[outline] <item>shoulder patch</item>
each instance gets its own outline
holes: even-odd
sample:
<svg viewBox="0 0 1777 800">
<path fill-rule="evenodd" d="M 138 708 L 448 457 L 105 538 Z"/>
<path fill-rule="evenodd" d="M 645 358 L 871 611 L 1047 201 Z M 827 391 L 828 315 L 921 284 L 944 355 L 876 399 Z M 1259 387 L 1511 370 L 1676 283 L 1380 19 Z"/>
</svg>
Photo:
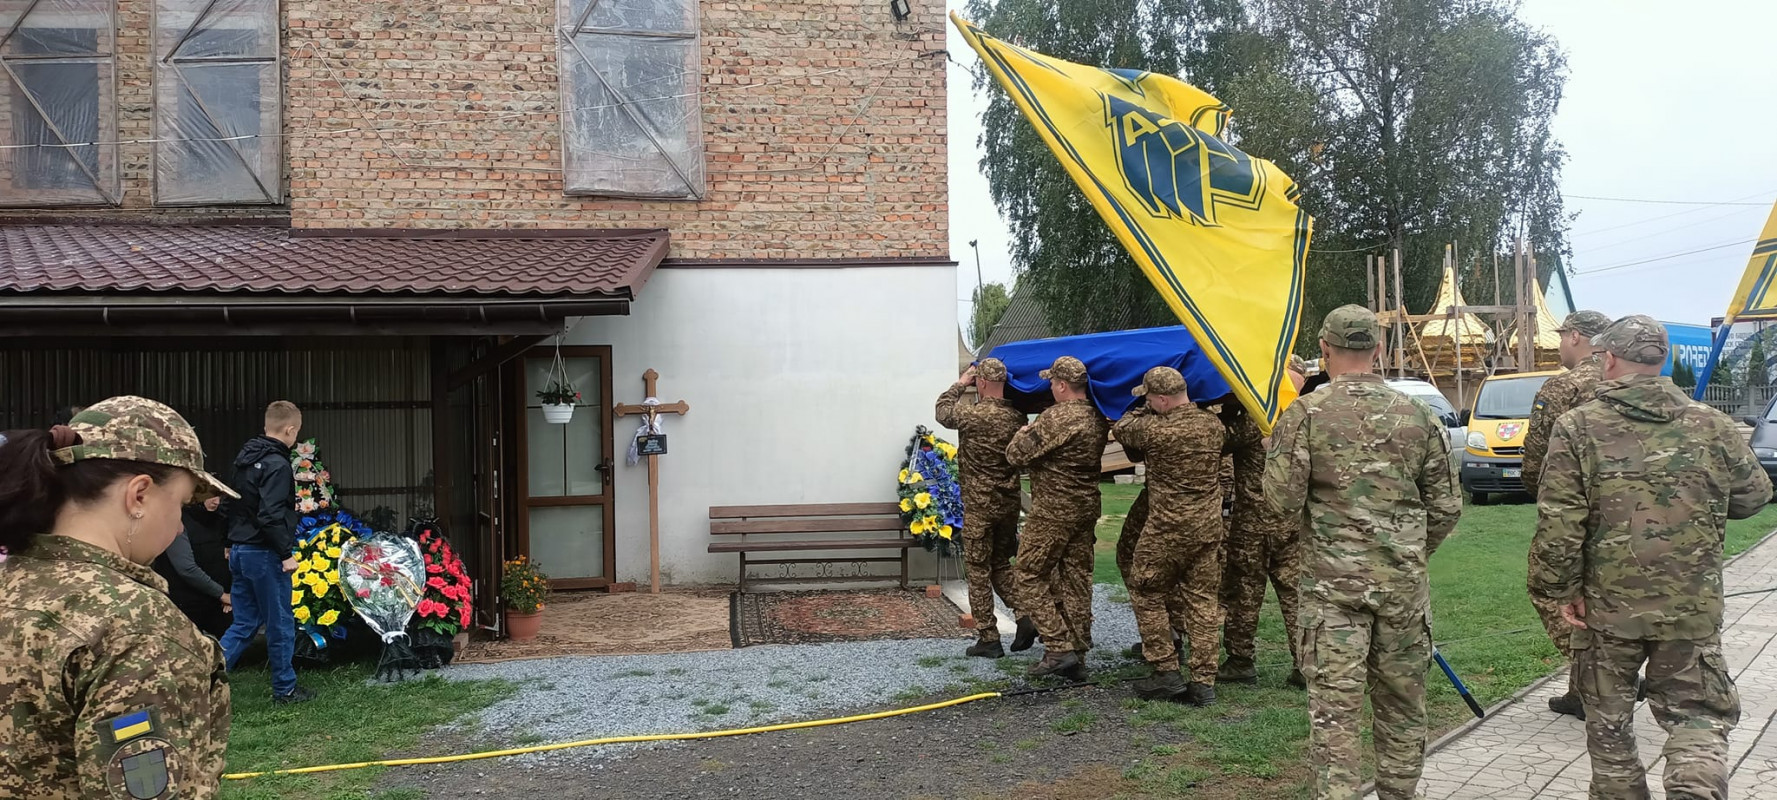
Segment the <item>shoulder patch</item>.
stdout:
<svg viewBox="0 0 1777 800">
<path fill-rule="evenodd" d="M 160 800 L 181 795 L 172 776 L 179 773 L 179 753 L 167 740 L 151 737 L 145 737 L 128 742 L 111 756 L 106 766 L 105 779 L 110 797 L 120 800 Z"/>
<path fill-rule="evenodd" d="M 1540 392 L 1533 404 L 1533 412 L 1541 410 L 1546 407 L 1547 403 L 1542 398 Z"/>
<path fill-rule="evenodd" d="M 152 733 L 157 729 L 158 715 L 152 706 L 99 722 L 102 738 L 115 745 L 119 745 L 132 739 Z"/>
</svg>

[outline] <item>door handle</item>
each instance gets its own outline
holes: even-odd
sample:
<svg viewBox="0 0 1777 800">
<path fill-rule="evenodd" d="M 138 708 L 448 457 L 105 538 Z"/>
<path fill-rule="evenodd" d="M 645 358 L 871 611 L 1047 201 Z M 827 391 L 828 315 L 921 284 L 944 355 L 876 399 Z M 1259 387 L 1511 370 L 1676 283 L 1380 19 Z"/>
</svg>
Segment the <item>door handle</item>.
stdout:
<svg viewBox="0 0 1777 800">
<path fill-rule="evenodd" d="M 608 485 L 613 482 L 614 462 L 608 458 L 594 467 L 601 472 L 603 478 L 603 482 Z"/>
</svg>

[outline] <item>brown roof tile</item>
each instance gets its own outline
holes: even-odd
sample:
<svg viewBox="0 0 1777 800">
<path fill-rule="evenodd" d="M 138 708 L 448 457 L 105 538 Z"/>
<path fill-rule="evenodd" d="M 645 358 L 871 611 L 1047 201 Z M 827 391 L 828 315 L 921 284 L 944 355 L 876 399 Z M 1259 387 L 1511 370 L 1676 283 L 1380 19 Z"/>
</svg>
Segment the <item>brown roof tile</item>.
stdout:
<svg viewBox="0 0 1777 800">
<path fill-rule="evenodd" d="M 0 293 L 222 292 L 262 293 L 474 295 L 613 295 L 633 298 L 667 251 L 667 231 L 367 231 L 350 234 L 292 235 L 291 229 L 266 226 L 167 226 L 112 224 L 84 225 L 0 225 Z"/>
</svg>

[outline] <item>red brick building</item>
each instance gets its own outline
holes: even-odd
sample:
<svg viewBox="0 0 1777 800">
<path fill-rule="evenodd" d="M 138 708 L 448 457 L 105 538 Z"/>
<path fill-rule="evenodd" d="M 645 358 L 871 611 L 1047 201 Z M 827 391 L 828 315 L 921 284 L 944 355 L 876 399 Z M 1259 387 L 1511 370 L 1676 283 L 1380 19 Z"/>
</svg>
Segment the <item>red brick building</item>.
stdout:
<svg viewBox="0 0 1777 800">
<path fill-rule="evenodd" d="M 0 0 L 0 427 L 43 423 L 57 406 L 133 391 L 166 400 L 194 419 L 214 460 L 226 460 L 273 398 L 301 404 L 351 508 L 404 515 L 434 504 L 486 584 L 502 556 L 528 551 L 568 587 L 646 578 L 646 520 L 643 472 L 623 465 L 629 433 L 610 409 L 641 398 L 640 372 L 658 369 L 664 399 L 691 402 L 663 465 L 662 570 L 677 583 L 724 580 L 733 564 L 705 553 L 704 507 L 721 503 L 885 500 L 906 429 L 929 418 L 931 396 L 953 376 L 954 276 L 948 250 L 942 5 L 916 0 L 902 19 L 888 1 L 747 3 L 682 0 L 469 0 L 465 2 L 266 0 Z M 573 424 L 542 423 L 536 397 L 558 346 L 584 400 Z M 761 451 L 817 442 L 761 472 Z"/>
</svg>

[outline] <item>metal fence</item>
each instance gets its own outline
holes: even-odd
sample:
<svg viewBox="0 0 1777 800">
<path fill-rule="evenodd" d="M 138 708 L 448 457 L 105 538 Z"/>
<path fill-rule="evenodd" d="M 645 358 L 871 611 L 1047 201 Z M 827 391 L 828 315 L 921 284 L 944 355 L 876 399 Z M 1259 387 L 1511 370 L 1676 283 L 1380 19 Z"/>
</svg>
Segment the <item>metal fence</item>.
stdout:
<svg viewBox="0 0 1777 800">
<path fill-rule="evenodd" d="M 1777 385 L 1753 386 L 1740 385 L 1734 386 L 1711 385 L 1705 388 L 1703 402 L 1737 419 L 1748 416 L 1764 415 L 1773 397 L 1777 395 Z"/>
</svg>

